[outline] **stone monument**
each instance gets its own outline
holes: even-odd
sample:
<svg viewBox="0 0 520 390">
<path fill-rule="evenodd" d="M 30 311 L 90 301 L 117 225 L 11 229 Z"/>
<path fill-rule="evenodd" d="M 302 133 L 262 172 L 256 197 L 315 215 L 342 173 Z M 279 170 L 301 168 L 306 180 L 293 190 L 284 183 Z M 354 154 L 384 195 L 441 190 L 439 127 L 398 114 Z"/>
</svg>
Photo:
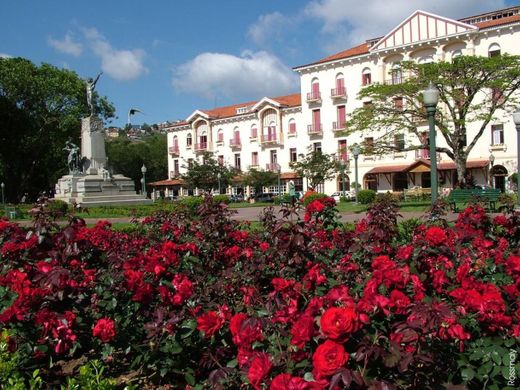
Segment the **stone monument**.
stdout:
<svg viewBox="0 0 520 390">
<path fill-rule="evenodd" d="M 67 141 L 64 150 L 68 152 L 67 162 L 70 173 L 59 179 L 55 189 L 55 198 L 83 207 L 109 205 L 142 204 L 148 204 L 152 202 L 143 195 L 138 195 L 134 188 L 134 183 L 131 179 L 119 174 L 112 174 L 108 171 L 102 120 L 96 115 L 93 100 L 93 94 L 95 86 L 101 75 L 101 72 L 95 79 L 89 78 L 86 82 L 87 101 L 90 111 L 90 116 L 81 119 L 81 149 L 70 141 Z"/>
</svg>

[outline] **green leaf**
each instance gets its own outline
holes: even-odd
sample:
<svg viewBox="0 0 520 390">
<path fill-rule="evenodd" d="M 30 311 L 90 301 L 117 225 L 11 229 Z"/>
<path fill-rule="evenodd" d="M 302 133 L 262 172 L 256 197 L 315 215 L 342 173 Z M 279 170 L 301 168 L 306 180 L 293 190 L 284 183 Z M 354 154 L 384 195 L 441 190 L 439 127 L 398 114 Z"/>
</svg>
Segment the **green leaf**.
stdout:
<svg viewBox="0 0 520 390">
<path fill-rule="evenodd" d="M 467 367 L 461 370 L 461 375 L 464 382 L 468 382 L 472 380 L 475 376 L 475 372 L 471 367 Z"/>
<path fill-rule="evenodd" d="M 233 368 L 237 367 L 238 362 L 237 359 L 234 359 L 230 361 L 226 364 L 226 367 Z"/>
<path fill-rule="evenodd" d="M 184 376 L 187 383 L 192 386 L 195 385 L 195 379 L 191 373 L 185 373 L 185 375 Z"/>
</svg>

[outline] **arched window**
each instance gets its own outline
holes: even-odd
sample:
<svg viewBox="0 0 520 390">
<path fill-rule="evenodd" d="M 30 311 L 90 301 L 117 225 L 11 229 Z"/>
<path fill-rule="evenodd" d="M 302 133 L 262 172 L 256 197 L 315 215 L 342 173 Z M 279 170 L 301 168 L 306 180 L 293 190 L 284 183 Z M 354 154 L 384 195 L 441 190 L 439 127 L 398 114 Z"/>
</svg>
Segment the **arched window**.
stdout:
<svg viewBox="0 0 520 390">
<path fill-rule="evenodd" d="M 425 64 L 432 63 L 434 62 L 433 57 L 434 56 L 428 55 L 426 56 L 424 56 L 419 59 L 419 64 Z"/>
<path fill-rule="evenodd" d="M 345 96 L 346 94 L 345 86 L 344 77 L 342 73 L 337 73 L 335 82 L 336 88 L 331 91 L 331 96 L 336 97 Z"/>
<path fill-rule="evenodd" d="M 191 134 L 187 134 L 186 141 L 186 145 L 189 147 L 193 146 L 192 145 L 192 136 Z"/>
<path fill-rule="evenodd" d="M 320 92 L 319 78 L 314 78 L 311 82 L 311 91 L 312 92 L 308 93 L 307 100 L 312 101 L 321 99 Z"/>
<path fill-rule="evenodd" d="M 394 64 L 393 63 L 391 70 L 391 84 L 398 84 L 402 83 L 402 70 L 400 64 L 396 64 L 398 63 Z"/>
<path fill-rule="evenodd" d="M 296 124 L 296 122 L 294 118 L 291 118 L 289 121 L 289 123 L 288 134 L 292 134 L 293 135 L 297 133 Z"/>
<path fill-rule="evenodd" d="M 452 61 L 453 60 L 457 58 L 462 56 L 463 55 L 461 50 L 459 48 L 458 50 L 454 50 L 451 54 Z"/>
<path fill-rule="evenodd" d="M 256 139 L 258 136 L 258 131 L 256 123 L 251 126 L 250 137 L 252 139 Z"/>
<path fill-rule="evenodd" d="M 362 85 L 364 86 L 369 85 L 372 83 L 371 76 L 371 72 L 370 68 L 364 68 L 362 72 Z"/>
<path fill-rule="evenodd" d="M 268 109 L 263 112 L 262 119 L 262 132 L 263 142 L 267 141 L 269 142 L 276 141 L 277 125 L 277 114 L 276 110 L 272 109 Z"/>
<path fill-rule="evenodd" d="M 219 129 L 217 132 L 217 142 L 219 143 L 223 143 L 224 141 L 224 134 L 222 129 Z"/>
<path fill-rule="evenodd" d="M 235 127 L 233 131 L 233 138 L 231 139 L 230 146 L 235 147 L 240 146 L 241 142 L 240 141 L 240 131 L 238 127 Z"/>
<path fill-rule="evenodd" d="M 502 55 L 501 54 L 501 48 L 499 44 L 495 43 L 494 43 L 490 45 L 488 49 L 488 57 L 493 57 Z"/>
<path fill-rule="evenodd" d="M 173 138 L 173 147 L 177 149 L 178 149 L 179 144 L 178 143 L 178 137 L 175 135 Z"/>
</svg>

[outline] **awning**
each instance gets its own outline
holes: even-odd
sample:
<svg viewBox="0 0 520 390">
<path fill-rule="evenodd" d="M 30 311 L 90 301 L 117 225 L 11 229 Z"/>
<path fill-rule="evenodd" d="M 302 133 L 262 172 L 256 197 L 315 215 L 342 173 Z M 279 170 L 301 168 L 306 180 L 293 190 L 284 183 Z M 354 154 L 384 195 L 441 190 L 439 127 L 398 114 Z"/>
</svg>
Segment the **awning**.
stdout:
<svg viewBox="0 0 520 390">
<path fill-rule="evenodd" d="M 167 179 L 165 180 L 164 180 L 148 183 L 151 186 L 165 186 L 163 187 L 171 186 L 182 185 L 183 183 L 183 181 L 179 179 Z"/>
<path fill-rule="evenodd" d="M 369 174 L 383 174 L 404 172 L 415 173 L 430 172 L 430 160 L 422 159 L 409 164 L 405 164 L 381 166 L 374 167 L 366 173 Z M 468 160 L 466 164 L 467 169 L 483 168 L 489 165 L 489 160 Z M 452 161 L 445 162 L 441 162 L 437 164 L 437 170 L 455 170 L 457 165 Z"/>
<path fill-rule="evenodd" d="M 366 174 L 373 174 L 392 173 L 405 172 L 410 166 L 410 164 L 401 164 L 399 165 L 377 166 L 368 171 Z"/>
<path fill-rule="evenodd" d="M 282 180 L 286 180 L 295 179 L 299 178 L 301 176 L 299 176 L 294 172 L 283 172 L 285 173 L 281 173 L 280 177 Z"/>
<path fill-rule="evenodd" d="M 468 169 L 479 168 L 483 168 L 488 166 L 489 164 L 489 160 L 468 160 L 466 163 L 466 168 Z M 453 161 L 450 161 L 446 162 L 442 162 L 438 163 L 438 170 L 456 170 L 456 166 L 454 162 Z"/>
</svg>

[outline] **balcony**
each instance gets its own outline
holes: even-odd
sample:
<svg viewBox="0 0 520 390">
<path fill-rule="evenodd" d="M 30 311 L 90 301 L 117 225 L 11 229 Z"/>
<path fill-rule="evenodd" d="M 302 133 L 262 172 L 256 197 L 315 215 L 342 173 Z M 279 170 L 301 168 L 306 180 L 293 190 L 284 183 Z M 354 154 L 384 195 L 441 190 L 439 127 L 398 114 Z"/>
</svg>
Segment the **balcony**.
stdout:
<svg viewBox="0 0 520 390">
<path fill-rule="evenodd" d="M 332 128 L 333 132 L 345 131 L 346 129 L 346 121 L 342 122 L 338 122 L 334 121 L 332 125 Z"/>
<path fill-rule="evenodd" d="M 334 99 L 343 99 L 347 97 L 346 92 L 346 88 L 344 87 L 339 87 L 341 88 L 337 88 L 331 89 L 331 98 Z"/>
<path fill-rule="evenodd" d="M 344 163 L 348 163 L 349 159 L 349 157 L 348 152 L 344 149 L 338 149 L 337 153 L 335 157 L 335 160 L 338 162 Z"/>
<path fill-rule="evenodd" d="M 281 169 L 280 165 L 277 163 L 269 163 L 267 164 L 266 165 L 266 171 L 277 172 Z"/>
<path fill-rule="evenodd" d="M 202 143 L 196 143 L 195 146 L 195 152 L 203 152 L 207 151 L 208 147 L 207 141 Z"/>
<path fill-rule="evenodd" d="M 306 98 L 307 103 L 317 103 L 321 102 L 321 93 L 319 92 L 309 92 L 311 93 L 307 93 L 307 100 Z"/>
<path fill-rule="evenodd" d="M 237 150 L 237 149 L 241 149 L 241 143 L 240 139 L 230 139 L 229 144 L 231 148 Z"/>
<path fill-rule="evenodd" d="M 319 124 L 311 124 L 307 126 L 307 133 L 312 136 L 315 135 L 321 135 L 322 133 L 322 127 L 321 123 Z"/>
<path fill-rule="evenodd" d="M 169 150 L 169 154 L 173 156 L 179 156 L 179 147 L 177 146 L 172 146 L 167 150 Z"/>
<path fill-rule="evenodd" d="M 269 145 L 277 145 L 282 143 L 281 137 L 279 138 L 276 133 L 270 133 L 266 134 L 262 134 L 261 137 L 261 141 L 262 145 L 266 146 Z"/>
<path fill-rule="evenodd" d="M 429 149 L 417 149 L 419 150 L 415 150 L 415 159 L 417 160 L 422 159 L 429 160 L 430 158 L 430 153 Z M 437 160 L 438 162 L 441 158 L 440 153 L 437 152 L 436 154 Z"/>
<path fill-rule="evenodd" d="M 175 171 L 170 171 L 170 179 L 174 179 L 180 177 L 180 172 L 177 170 L 173 170 Z"/>
<path fill-rule="evenodd" d="M 252 164 L 248 165 L 248 170 L 254 169 L 258 170 L 256 169 L 259 169 L 259 164 L 254 162 Z"/>
</svg>

